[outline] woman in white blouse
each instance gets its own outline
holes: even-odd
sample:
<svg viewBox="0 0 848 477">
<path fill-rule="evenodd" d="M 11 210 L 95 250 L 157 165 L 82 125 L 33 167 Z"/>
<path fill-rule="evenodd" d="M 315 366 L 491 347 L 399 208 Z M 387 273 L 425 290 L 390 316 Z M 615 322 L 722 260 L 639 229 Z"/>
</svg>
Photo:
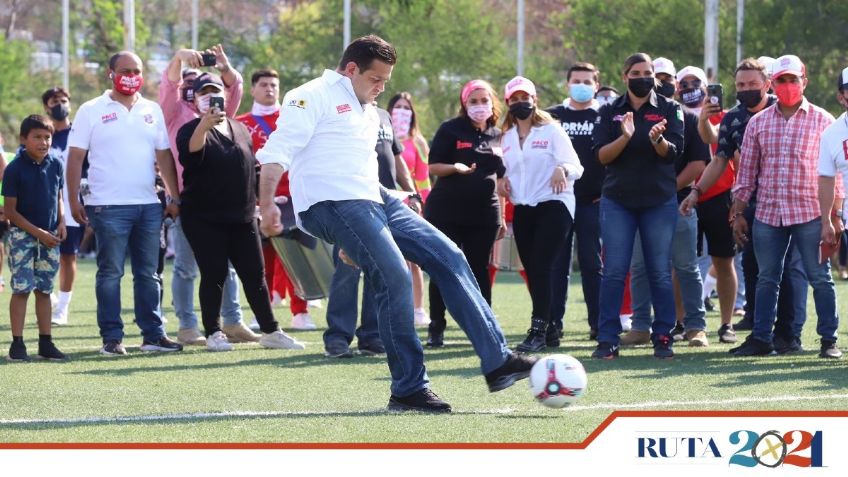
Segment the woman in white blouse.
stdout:
<svg viewBox="0 0 848 477">
<path fill-rule="evenodd" d="M 551 322 L 550 310 L 552 273 L 555 254 L 562 248 L 573 222 L 575 203 L 573 183 L 581 177 L 583 168 L 567 134 L 551 116 L 537 107 L 537 99 L 535 85 L 528 79 L 518 76 L 506 84 L 505 98 L 509 107 L 503 125 L 502 149 L 506 172 L 498 184 L 500 194 L 509 198 L 515 206 L 513 226 L 514 236 L 519 255 L 527 273 L 532 303 L 531 325 L 527 337 L 516 349 L 521 352 L 536 352 L 544 350 L 547 343 L 558 346 L 558 332 Z"/>
</svg>

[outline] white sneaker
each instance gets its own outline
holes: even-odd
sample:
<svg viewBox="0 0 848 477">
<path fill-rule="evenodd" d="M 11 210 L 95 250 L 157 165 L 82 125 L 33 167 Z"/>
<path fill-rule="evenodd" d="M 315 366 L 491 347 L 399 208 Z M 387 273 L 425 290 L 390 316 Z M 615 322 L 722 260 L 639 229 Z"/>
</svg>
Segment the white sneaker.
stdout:
<svg viewBox="0 0 848 477">
<path fill-rule="evenodd" d="M 431 320 L 429 318 L 428 314 L 424 308 L 416 308 L 414 311 L 414 323 L 416 327 L 426 327 L 430 324 Z"/>
<path fill-rule="evenodd" d="M 307 311 L 303 313 L 298 313 L 292 317 L 291 326 L 293 329 L 300 330 L 313 330 L 317 329 L 316 324 L 312 321 L 311 317 Z"/>
<path fill-rule="evenodd" d="M 266 348 L 275 349 L 287 349 L 300 350 L 305 349 L 305 345 L 281 330 L 274 331 L 276 332 L 263 334 L 259 341 L 260 345 Z"/>
<path fill-rule="evenodd" d="M 51 321 L 53 325 L 62 326 L 68 324 L 68 314 L 67 310 L 63 310 L 58 308 L 53 310 Z"/>
<path fill-rule="evenodd" d="M 323 304 L 321 300 L 320 299 L 316 299 L 314 300 L 308 300 L 307 302 L 307 306 L 311 308 L 316 308 L 320 309 L 323 308 Z"/>
<path fill-rule="evenodd" d="M 632 328 L 632 324 L 631 315 L 620 315 L 620 320 L 623 333 L 624 332 L 629 332 Z"/>
<path fill-rule="evenodd" d="M 260 330 L 260 326 L 255 316 L 252 319 L 252 320 L 248 326 L 249 329 L 255 332 L 261 331 Z"/>
<path fill-rule="evenodd" d="M 280 295 L 276 291 L 272 291 L 272 298 L 271 302 L 273 307 L 279 307 L 284 305 L 284 301 Z"/>
<path fill-rule="evenodd" d="M 220 351 L 230 351 L 233 349 L 233 345 L 229 342 L 226 335 L 222 331 L 218 331 L 211 335 L 206 338 L 206 346 L 209 351 L 217 352 Z"/>
</svg>

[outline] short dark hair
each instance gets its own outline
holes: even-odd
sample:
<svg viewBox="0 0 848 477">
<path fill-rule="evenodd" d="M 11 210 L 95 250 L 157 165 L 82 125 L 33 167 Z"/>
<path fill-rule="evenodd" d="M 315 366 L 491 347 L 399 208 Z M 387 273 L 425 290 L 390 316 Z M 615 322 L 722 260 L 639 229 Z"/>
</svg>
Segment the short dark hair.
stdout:
<svg viewBox="0 0 848 477">
<path fill-rule="evenodd" d="M 583 71 L 593 73 L 594 82 L 599 83 L 599 73 L 597 68 L 593 64 L 586 62 L 577 62 L 568 69 L 566 78 L 569 82 L 573 72 L 578 71 Z"/>
<path fill-rule="evenodd" d="M 391 44 L 379 37 L 372 34 L 354 40 L 345 50 L 339 64 L 339 69 L 344 69 L 348 63 L 354 62 L 361 71 L 368 70 L 374 60 L 378 60 L 390 65 L 394 65 L 397 60 L 397 53 L 395 48 Z"/>
<path fill-rule="evenodd" d="M 614 93 L 618 96 L 620 95 L 619 91 L 615 88 L 611 86 L 605 85 L 599 88 L 596 94 L 596 96 L 601 93 L 605 91 L 610 91 Z"/>
<path fill-rule="evenodd" d="M 26 138 L 31 131 L 37 129 L 43 129 L 49 131 L 52 135 L 54 132 L 54 128 L 51 121 L 46 116 L 40 115 L 30 115 L 23 120 L 20 127 L 20 137 Z"/>
<path fill-rule="evenodd" d="M 765 70 L 765 65 L 757 59 L 751 57 L 743 60 L 738 64 L 734 72 L 734 76 L 740 71 L 758 71 L 762 76 L 764 81 L 768 81 L 768 76 Z"/>
<path fill-rule="evenodd" d="M 41 98 L 44 106 L 47 106 L 49 100 L 57 96 L 64 96 L 70 101 L 71 97 L 67 90 L 61 87 L 53 87 L 47 90 L 43 93 Z"/>
<path fill-rule="evenodd" d="M 261 69 L 254 72 L 251 78 L 251 85 L 255 86 L 260 79 L 264 77 L 271 77 L 279 79 L 279 75 L 277 71 L 272 69 Z"/>
</svg>

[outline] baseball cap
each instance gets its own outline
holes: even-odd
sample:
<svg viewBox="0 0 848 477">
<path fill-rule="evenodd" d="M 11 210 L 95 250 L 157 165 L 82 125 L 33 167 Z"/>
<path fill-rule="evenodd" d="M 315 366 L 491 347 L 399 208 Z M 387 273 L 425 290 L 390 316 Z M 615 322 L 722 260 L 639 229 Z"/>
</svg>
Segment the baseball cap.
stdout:
<svg viewBox="0 0 848 477">
<path fill-rule="evenodd" d="M 756 60 L 764 66 L 767 76 L 771 77 L 771 68 L 775 61 L 774 57 L 766 56 L 761 56 Z"/>
<path fill-rule="evenodd" d="M 847 67 L 840 72 L 837 84 L 839 90 L 848 89 L 848 83 L 848 67 Z"/>
<path fill-rule="evenodd" d="M 508 100 L 516 91 L 523 91 L 532 96 L 536 96 L 536 89 L 533 83 L 528 79 L 521 76 L 516 76 L 507 83 L 505 89 L 505 100 Z"/>
<path fill-rule="evenodd" d="M 708 81 L 704 70 L 698 67 L 694 66 L 686 66 L 677 73 L 676 78 L 678 82 L 687 76 L 693 76 L 701 81 L 702 85 L 707 85 Z"/>
<path fill-rule="evenodd" d="M 805 77 L 805 66 L 797 56 L 793 55 L 784 55 L 775 60 L 771 67 L 772 73 L 772 79 L 775 79 L 780 76 L 786 74 L 791 74 L 800 77 Z"/>
<path fill-rule="evenodd" d="M 672 61 L 663 57 L 659 57 L 661 58 L 656 58 L 653 62 L 653 67 L 655 75 L 659 73 L 663 73 L 668 74 L 673 77 L 677 76 L 676 75 L 676 70 L 674 65 Z"/>
<path fill-rule="evenodd" d="M 193 83 L 193 89 L 195 94 L 201 91 L 204 87 L 209 86 L 215 86 L 219 92 L 224 92 L 224 87 L 223 82 L 219 76 L 212 73 L 207 73 L 202 74 L 196 78 Z"/>
</svg>

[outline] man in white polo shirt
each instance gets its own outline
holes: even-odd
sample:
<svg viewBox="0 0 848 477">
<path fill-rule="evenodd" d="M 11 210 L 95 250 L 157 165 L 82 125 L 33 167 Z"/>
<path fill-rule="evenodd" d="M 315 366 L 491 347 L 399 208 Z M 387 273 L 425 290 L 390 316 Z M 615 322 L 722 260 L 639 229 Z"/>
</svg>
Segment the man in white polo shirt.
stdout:
<svg viewBox="0 0 848 477">
<path fill-rule="evenodd" d="M 396 61 L 396 49 L 381 38 L 371 35 L 356 40 L 347 47 L 336 71 L 326 70 L 323 75 L 289 92 L 284 99 L 277 127 L 256 157 L 263 164 L 260 182 L 260 202 L 263 232 L 269 236 L 279 234 L 282 228 L 279 211 L 273 201 L 274 190 L 283 172 L 289 170 L 292 201 L 299 225 L 308 232 L 340 247 L 349 259 L 362 269 L 374 287 L 380 337 L 385 347 L 392 379 L 389 411 L 451 412 L 451 407 L 428 388 L 428 380 L 423 361 L 423 350 L 414 327 L 411 281 L 405 257 L 418 264 L 438 283 L 449 311 L 468 336 L 478 355 L 490 392 L 499 391 L 528 376 L 535 359 L 511 353 L 491 309 L 483 298 L 462 252 L 445 236 L 380 186 L 375 149 L 380 123 L 376 109 L 371 104 L 384 89 Z"/>
<path fill-rule="evenodd" d="M 124 51 L 113 55 L 109 62 L 108 74 L 114 88 L 82 105 L 75 116 L 70 134 L 67 179 L 71 209 L 74 219 L 83 224 L 90 224 L 94 229 L 98 247 L 96 280 L 97 320 L 104 345 L 100 352 L 105 355 L 124 355 L 120 286 L 127 250 L 129 252 L 133 275 L 135 320 L 143 336 L 142 351 L 180 351 L 182 346 L 166 337 L 159 308 L 159 284 L 156 279 L 162 211 L 155 188 L 157 162 L 167 190 L 176 195 L 177 188 L 175 164 L 169 148 L 167 132 L 161 108 L 156 103 L 142 97 L 139 92 L 143 83 L 141 59 L 133 53 Z M 88 180 L 91 195 L 84 209 L 79 200 L 81 167 L 87 151 L 89 163 Z M 166 208 L 166 214 L 176 217 L 179 213 L 178 203 L 171 202 Z"/>
<path fill-rule="evenodd" d="M 819 200 L 822 213 L 822 242 L 835 245 L 844 230 L 834 229 L 840 223 L 844 224 L 844 208 L 837 202 L 834 208 L 835 184 L 837 172 L 841 173 L 844 186 L 848 191 L 848 112 L 844 111 L 833 123 L 824 130 L 821 136 L 818 172 L 819 172 Z M 843 108 L 848 109 L 848 67 L 840 72 L 837 81 L 837 100 Z M 826 212 L 835 210 L 836 217 Z"/>
</svg>

